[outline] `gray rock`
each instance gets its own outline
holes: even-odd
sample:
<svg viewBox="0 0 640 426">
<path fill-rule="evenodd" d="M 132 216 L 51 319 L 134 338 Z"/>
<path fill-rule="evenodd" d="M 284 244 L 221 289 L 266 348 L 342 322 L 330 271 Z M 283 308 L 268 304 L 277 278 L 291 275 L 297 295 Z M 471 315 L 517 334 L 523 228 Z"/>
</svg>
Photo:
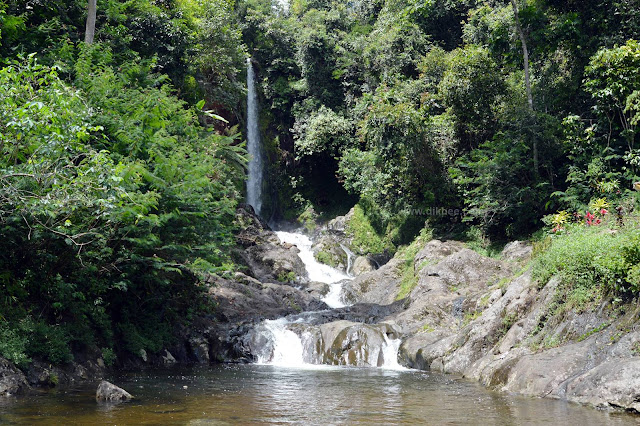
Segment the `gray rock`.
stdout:
<svg viewBox="0 0 640 426">
<path fill-rule="evenodd" d="M 162 356 L 162 361 L 164 365 L 168 366 L 173 365 L 177 363 L 177 361 L 173 355 L 167 350 L 165 348 L 165 352 Z"/>
<path fill-rule="evenodd" d="M 0 396 L 7 396 L 21 394 L 25 392 L 29 387 L 25 375 L 17 367 L 7 360 L 3 358 L 0 358 Z"/>
<path fill-rule="evenodd" d="M 375 303 L 385 305 L 393 303 L 398 295 L 402 271 L 403 260 L 399 258 L 394 258 L 379 269 L 360 275 L 344 286 L 343 290 L 347 301 L 354 302 Z"/>
<path fill-rule="evenodd" d="M 451 255 L 465 248 L 463 243 L 455 241 L 449 241 L 431 240 L 418 252 L 414 258 L 414 264 L 415 272 L 417 273 L 426 266 L 435 264 L 446 257 Z"/>
<path fill-rule="evenodd" d="M 346 229 L 346 225 L 354 214 L 354 209 L 352 208 L 347 214 L 343 216 L 339 216 L 330 221 L 327 225 L 327 229 L 344 233 Z"/>
<path fill-rule="evenodd" d="M 298 255 L 299 251 L 297 247 L 289 245 L 285 248 L 279 241 L 254 245 L 245 250 L 246 259 L 252 274 L 256 278 L 261 281 L 281 281 L 293 278 L 297 280 L 305 279 L 307 275 L 304 264 Z"/>
<path fill-rule="evenodd" d="M 365 256 L 358 256 L 354 261 L 351 270 L 351 274 L 355 276 L 359 276 L 364 274 L 375 270 L 375 264 Z"/>
<path fill-rule="evenodd" d="M 531 258 L 532 252 L 532 245 L 529 243 L 521 241 L 514 241 L 507 244 L 504 248 L 501 254 L 501 259 L 508 261 L 525 261 Z"/>
<path fill-rule="evenodd" d="M 102 381 L 97 388 L 96 397 L 97 402 L 110 402 L 114 403 L 127 401 L 132 399 L 134 397 L 123 389 L 107 381 Z"/>
<path fill-rule="evenodd" d="M 220 321 L 234 323 L 246 321 L 258 321 L 264 319 L 274 319 L 284 316 L 310 310 L 319 310 L 328 308 L 325 304 L 303 289 L 298 289 L 288 285 L 272 283 L 260 283 L 258 288 L 255 284 L 248 285 L 212 276 L 210 280 L 210 286 L 209 294 L 217 306 L 215 314 Z"/>
</svg>

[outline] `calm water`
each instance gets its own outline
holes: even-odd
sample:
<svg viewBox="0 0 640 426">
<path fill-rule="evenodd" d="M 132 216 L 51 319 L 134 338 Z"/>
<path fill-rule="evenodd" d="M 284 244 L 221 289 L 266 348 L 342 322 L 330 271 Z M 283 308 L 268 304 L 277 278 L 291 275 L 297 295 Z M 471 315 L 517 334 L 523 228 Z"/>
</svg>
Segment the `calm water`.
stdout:
<svg viewBox="0 0 640 426">
<path fill-rule="evenodd" d="M 133 402 L 113 406 L 97 404 L 94 399 L 95 386 L 63 391 L 54 391 L 28 397 L 0 399 L 0 424 L 105 424 L 114 425 L 137 424 L 171 425 L 283 424 L 318 425 L 358 424 L 377 425 L 414 424 L 454 425 L 471 424 L 504 425 L 624 425 L 639 424 L 640 417 L 606 412 L 557 401 L 511 396 L 485 390 L 480 385 L 457 378 L 424 372 L 373 369 L 331 368 L 290 369 L 271 366 L 244 365 L 137 373 L 114 378 L 114 382 L 132 393 L 137 399 Z"/>
</svg>

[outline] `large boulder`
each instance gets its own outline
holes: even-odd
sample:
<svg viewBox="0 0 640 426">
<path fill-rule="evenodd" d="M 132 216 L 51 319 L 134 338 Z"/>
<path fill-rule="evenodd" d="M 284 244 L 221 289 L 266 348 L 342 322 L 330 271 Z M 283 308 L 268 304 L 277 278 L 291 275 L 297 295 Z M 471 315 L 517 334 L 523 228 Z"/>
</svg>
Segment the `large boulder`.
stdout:
<svg viewBox="0 0 640 426">
<path fill-rule="evenodd" d="M 114 403 L 127 401 L 132 399 L 134 397 L 123 389 L 107 381 L 102 381 L 99 385 L 96 392 L 96 400 L 100 402 L 109 402 Z"/>
<path fill-rule="evenodd" d="M 518 262 L 530 260 L 532 253 L 532 245 L 529 243 L 521 241 L 514 241 L 507 244 L 504 248 L 501 254 L 501 259 L 508 261 L 514 261 Z"/>
<path fill-rule="evenodd" d="M 216 304 L 215 316 L 221 321 L 233 323 L 250 321 L 254 322 L 264 319 L 275 319 L 280 317 L 305 311 L 327 309 L 326 304 L 315 297 L 310 292 L 288 285 L 272 283 L 261 283 L 252 279 L 244 279 L 242 283 L 214 276 L 210 276 L 208 280 L 210 286 L 209 295 Z"/>
<path fill-rule="evenodd" d="M 249 247 L 244 251 L 246 262 L 248 265 L 252 276 L 262 281 L 274 281 L 287 282 L 303 280 L 307 277 L 306 269 L 304 264 L 298 255 L 300 251 L 296 246 L 288 244 L 281 244 L 276 235 L 272 234 L 274 238 L 270 239 L 266 242 Z"/>
<path fill-rule="evenodd" d="M 13 364 L 4 358 L 0 358 L 0 396 L 7 396 L 21 394 L 29 388 L 25 375 Z"/>
<path fill-rule="evenodd" d="M 404 260 L 396 257 L 378 269 L 358 276 L 350 282 L 346 283 L 343 289 L 346 300 L 350 302 L 374 303 L 384 305 L 392 304 L 396 299 L 399 291 L 399 286 L 402 276 Z"/>
<path fill-rule="evenodd" d="M 357 256 L 353 262 L 350 272 L 353 276 L 359 276 L 364 274 L 370 272 L 374 271 L 376 269 L 376 265 L 368 257 L 362 256 Z"/>
</svg>

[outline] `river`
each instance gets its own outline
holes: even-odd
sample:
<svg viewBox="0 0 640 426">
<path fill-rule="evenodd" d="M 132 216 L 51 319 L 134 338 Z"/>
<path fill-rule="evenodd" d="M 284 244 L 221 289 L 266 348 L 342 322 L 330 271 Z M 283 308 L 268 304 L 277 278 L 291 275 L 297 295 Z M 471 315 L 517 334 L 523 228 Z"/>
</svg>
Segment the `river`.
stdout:
<svg viewBox="0 0 640 426">
<path fill-rule="evenodd" d="M 225 365 L 221 366 L 136 372 L 110 378 L 136 396 L 133 402 L 117 405 L 105 405 L 94 402 L 95 386 L 84 386 L 63 391 L 51 391 L 25 397 L 0 399 L 0 424 L 30 425 L 34 424 L 87 425 L 99 424 L 122 425 L 132 424 L 149 425 L 193 425 L 270 424 L 325 425 L 355 424 L 378 425 L 411 424 L 450 425 L 480 424 L 487 425 L 637 425 L 637 418 L 624 414 L 610 413 L 559 401 L 513 396 L 487 390 L 476 383 L 450 376 L 419 371 L 337 367 L 286 368 L 266 365 Z"/>
</svg>

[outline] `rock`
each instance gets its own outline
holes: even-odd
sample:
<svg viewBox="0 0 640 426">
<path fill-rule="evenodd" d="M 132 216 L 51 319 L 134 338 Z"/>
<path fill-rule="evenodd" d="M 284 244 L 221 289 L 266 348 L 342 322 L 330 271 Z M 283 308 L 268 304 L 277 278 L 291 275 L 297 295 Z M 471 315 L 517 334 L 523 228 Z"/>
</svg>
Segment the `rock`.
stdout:
<svg viewBox="0 0 640 426">
<path fill-rule="evenodd" d="M 315 258 L 320 262 L 341 270 L 346 271 L 348 263 L 348 256 L 344 249 L 341 247 L 339 239 L 334 235 L 324 234 L 313 245 L 312 250 Z"/>
<path fill-rule="evenodd" d="M 330 221 L 327 225 L 327 229 L 344 233 L 346 230 L 346 226 L 349 221 L 354 213 L 354 208 L 351 208 L 347 214 L 343 216 L 339 216 Z"/>
<path fill-rule="evenodd" d="M 169 366 L 173 365 L 177 363 L 177 361 L 173 355 L 167 350 L 165 348 L 165 352 L 162 356 L 162 361 L 165 366 Z"/>
<path fill-rule="evenodd" d="M 316 363 L 335 365 L 344 365 L 362 367 L 378 367 L 383 365 L 385 361 L 383 350 L 387 337 L 394 338 L 398 336 L 397 332 L 388 324 L 367 325 L 345 321 L 337 321 L 321 325 L 317 344 L 320 348 Z"/>
<path fill-rule="evenodd" d="M 345 285 L 343 289 L 346 300 L 352 302 L 356 301 L 366 303 L 374 303 L 383 305 L 387 305 L 393 303 L 397 296 L 399 289 L 399 285 L 402 273 L 402 267 L 404 260 L 398 258 L 394 258 L 379 269 L 358 276 L 353 280 Z"/>
<path fill-rule="evenodd" d="M 288 249 L 278 242 L 277 243 L 271 242 L 255 245 L 245 249 L 246 259 L 253 277 L 261 281 L 287 281 L 304 279 L 307 276 L 305 266 L 298 255 L 299 251 L 297 247 L 289 245 Z"/>
<path fill-rule="evenodd" d="M 568 399 L 581 403 L 592 405 L 599 408 L 620 408 L 640 414 L 640 359 L 636 358 L 621 360 L 617 359 L 605 362 L 583 374 L 568 384 L 566 392 Z"/>
<path fill-rule="evenodd" d="M 414 267 L 415 273 L 417 273 L 426 266 L 435 264 L 446 257 L 451 255 L 465 248 L 463 243 L 455 241 L 449 241 L 431 240 L 418 252 L 414 258 Z"/>
<path fill-rule="evenodd" d="M 0 358 L 0 396 L 7 396 L 21 394 L 30 388 L 25 376 L 17 367 L 7 360 L 3 358 Z"/>
<path fill-rule="evenodd" d="M 280 317 L 305 311 L 327 309 L 325 304 L 303 289 L 298 289 L 289 285 L 270 283 L 261 283 L 259 288 L 255 284 L 247 285 L 217 277 L 211 277 L 209 295 L 216 303 L 217 307 L 215 312 L 216 318 L 223 322 L 236 323 L 246 321 L 258 321 L 264 319 L 275 319 Z"/>
<path fill-rule="evenodd" d="M 96 397 L 97 402 L 111 402 L 115 403 L 120 402 L 131 400 L 133 396 L 123 389 L 107 381 L 102 381 L 97 388 Z"/>
<path fill-rule="evenodd" d="M 375 266 L 371 260 L 366 257 L 362 256 L 358 256 L 354 261 L 351 270 L 351 274 L 355 276 L 359 276 L 364 274 L 368 272 L 371 272 L 375 270 Z"/>
<path fill-rule="evenodd" d="M 528 243 L 521 241 L 513 241 L 505 246 L 501 254 L 501 259 L 507 261 L 525 261 L 531 258 L 532 252 L 532 245 Z"/>
<path fill-rule="evenodd" d="M 197 362 L 203 364 L 207 364 L 211 361 L 209 348 L 209 344 L 208 340 L 201 336 L 194 336 L 189 339 L 189 343 L 191 351 Z"/>
</svg>

